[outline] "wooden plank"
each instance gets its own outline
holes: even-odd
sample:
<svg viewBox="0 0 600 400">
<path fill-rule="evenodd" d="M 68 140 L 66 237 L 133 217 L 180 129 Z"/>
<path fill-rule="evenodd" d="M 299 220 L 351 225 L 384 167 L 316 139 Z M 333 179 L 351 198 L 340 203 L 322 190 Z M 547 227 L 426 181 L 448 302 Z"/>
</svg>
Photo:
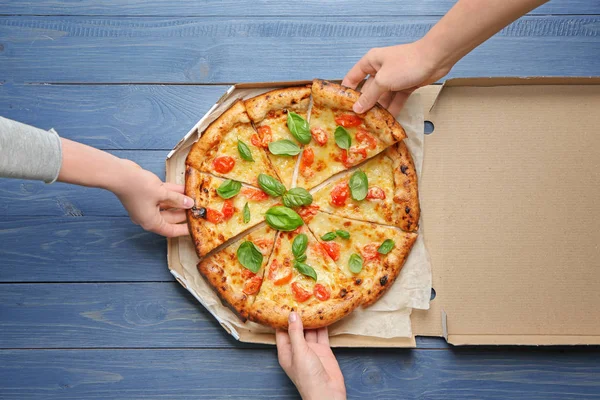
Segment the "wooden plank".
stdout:
<svg viewBox="0 0 600 400">
<path fill-rule="evenodd" d="M 274 349 L 248 350 L 120 350 L 0 350 L 0 392 L 5 399 L 163 399 L 297 399 L 297 392 L 278 365 Z M 384 350 L 341 350 L 336 352 L 346 382 L 349 399 L 367 398 L 374 399 L 498 399 L 516 398 L 539 399 L 584 399 L 600 398 L 600 367 L 597 362 L 599 352 L 582 349 L 570 351 L 526 349 L 516 350 L 481 350 L 459 349 L 453 351 L 388 349 Z"/>
<path fill-rule="evenodd" d="M 145 231 L 135 225 L 126 217 L 104 217 L 20 218 L 7 217 L 0 220 L 0 282 L 74 282 L 97 281 L 172 281 L 173 279 L 166 266 L 166 240 L 159 236 Z"/>
<path fill-rule="evenodd" d="M 358 59 L 372 47 L 411 42 L 423 36 L 436 21 L 438 17 L 374 17 L 370 18 L 340 17 L 282 18 L 255 18 L 251 20 L 230 18 L 146 18 L 50 17 L 2 17 L 0 21 L 0 35 L 4 49 L 1 54 L 0 79 L 15 82 L 116 82 L 127 83 L 162 82 L 207 83 L 310 79 L 320 77 L 328 79 L 341 78 Z M 600 51 L 600 16 L 557 17 L 523 17 L 477 49 L 458 64 L 451 73 L 450 77 L 511 75 L 526 76 L 549 75 L 600 75 L 597 55 Z"/>
<path fill-rule="evenodd" d="M 75 15 L 180 16 L 316 16 L 330 15 L 334 16 L 379 15 L 406 16 L 411 15 L 443 15 L 451 8 L 456 0 L 407 0 L 400 2 L 391 2 L 384 0 L 371 0 L 366 8 L 364 2 L 357 0 L 346 0 L 342 7 L 335 1 L 312 0 L 297 2 L 274 2 L 266 0 L 253 1 L 247 7 L 241 1 L 227 0 L 217 2 L 207 1 L 184 0 L 175 2 L 163 0 L 131 1 L 118 0 L 108 1 L 81 0 L 75 3 L 71 1 L 37 0 L 21 0 L 17 2 L 9 0 L 0 0 L 0 9 L 4 15 L 14 14 L 29 15 Z M 532 12 L 532 14 L 600 14 L 600 4 L 587 0 L 554 0 Z"/>
<path fill-rule="evenodd" d="M 0 294 L 0 348 L 214 348 L 255 348 L 259 347 L 238 342 L 227 333 L 201 304 L 176 282 L 163 283 L 41 284 L 2 284 Z M 443 340 L 435 338 L 419 338 L 419 348 L 448 348 Z"/>
<path fill-rule="evenodd" d="M 0 85 L 0 115 L 44 129 L 54 128 L 61 136 L 102 149 L 154 149 L 171 150 L 179 141 L 226 91 L 230 86 L 146 85 L 16 85 L 10 84 Z"/>
<path fill-rule="evenodd" d="M 12 216 L 32 217 L 33 214 L 38 218 L 43 216 L 66 217 L 97 216 L 118 216 L 125 217 L 129 215 L 119 201 L 111 192 L 99 189 L 59 183 L 49 185 L 39 181 L 31 181 L 8 179 L 0 179 L 0 215 L 5 217 Z M 164 180 L 165 176 L 165 159 L 168 151 L 109 151 L 114 155 L 134 161 L 144 168 L 154 173 Z"/>
</svg>

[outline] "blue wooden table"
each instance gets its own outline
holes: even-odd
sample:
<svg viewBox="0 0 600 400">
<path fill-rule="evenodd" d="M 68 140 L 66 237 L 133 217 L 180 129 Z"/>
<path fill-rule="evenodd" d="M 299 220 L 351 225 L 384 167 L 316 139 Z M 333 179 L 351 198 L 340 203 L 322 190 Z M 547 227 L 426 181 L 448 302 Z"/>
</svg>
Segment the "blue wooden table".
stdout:
<svg viewBox="0 0 600 400">
<path fill-rule="evenodd" d="M 0 115 L 47 129 L 55 128 L 61 135 L 131 159 L 164 178 L 164 156 L 233 82 L 339 78 L 371 47 L 410 42 L 422 36 L 454 3 L 448 0 L 366 1 L 311 0 L 302 2 L 157 0 L 139 1 L 111 0 L 0 0 Z M 176 283 L 166 269 L 166 240 L 133 226 L 119 202 L 108 192 L 59 184 L 0 180 L 0 399 L 137 399 L 298 398 L 295 390 L 278 365 L 273 347 L 236 343 L 191 296 Z M 420 339 L 418 350 L 336 350 L 351 398 L 470 399 L 540 398 L 579 399 L 600 398 L 600 350 L 596 348 L 453 348 L 436 339 Z M 450 76 L 600 75 L 600 2 L 596 0 L 554 0 L 513 24 L 457 64 Z"/>
</svg>

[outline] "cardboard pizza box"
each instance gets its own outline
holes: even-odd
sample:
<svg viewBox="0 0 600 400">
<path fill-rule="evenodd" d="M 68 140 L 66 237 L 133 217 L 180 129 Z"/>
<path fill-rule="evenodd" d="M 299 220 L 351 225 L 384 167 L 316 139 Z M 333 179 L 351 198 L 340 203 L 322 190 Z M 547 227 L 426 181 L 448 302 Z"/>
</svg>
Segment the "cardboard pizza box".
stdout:
<svg viewBox="0 0 600 400">
<path fill-rule="evenodd" d="M 419 89 L 427 121 L 433 123 L 433 132 L 426 137 L 423 171 L 419 185 L 422 214 L 421 226 L 432 261 L 434 298 L 428 310 L 414 310 L 411 315 L 413 335 L 443 337 L 453 345 L 555 345 L 600 344 L 600 169 L 600 77 L 564 78 L 530 78 L 459 78 Z M 279 82 L 273 83 L 242 84 L 231 87 L 207 114 L 170 153 L 166 162 L 167 180 L 176 181 L 174 165 L 185 157 L 198 129 L 207 125 L 231 99 L 251 90 L 290 86 L 310 82 Z M 352 347 L 415 347 L 415 338 L 386 339 L 348 335 L 332 337 L 332 345 Z M 224 323 L 224 328 L 239 340 L 257 343 L 273 343 L 273 336 L 238 330 Z M 168 262 L 170 270 L 183 286 L 177 238 L 168 241 Z"/>
</svg>

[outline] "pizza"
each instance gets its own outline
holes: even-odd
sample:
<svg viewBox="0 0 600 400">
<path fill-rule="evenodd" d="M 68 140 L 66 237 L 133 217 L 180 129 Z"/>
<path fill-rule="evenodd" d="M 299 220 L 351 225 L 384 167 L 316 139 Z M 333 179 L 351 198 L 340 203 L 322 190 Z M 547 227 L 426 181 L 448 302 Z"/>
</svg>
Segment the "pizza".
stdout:
<svg viewBox="0 0 600 400">
<path fill-rule="evenodd" d="M 203 131 L 191 148 L 186 160 L 185 193 L 195 200 L 194 208 L 187 210 L 187 222 L 199 260 L 198 271 L 226 305 L 243 320 L 249 320 L 275 328 L 287 328 L 289 312 L 298 311 L 306 328 L 323 327 L 341 319 L 357 308 L 372 305 L 391 287 L 399 275 L 417 237 L 420 212 L 417 176 L 410 153 L 403 140 L 406 136 L 403 127 L 379 104 L 364 114 L 354 114 L 351 107 L 360 95 L 356 91 L 331 82 L 315 79 L 311 85 L 276 89 L 248 99 L 238 100 Z"/>
</svg>

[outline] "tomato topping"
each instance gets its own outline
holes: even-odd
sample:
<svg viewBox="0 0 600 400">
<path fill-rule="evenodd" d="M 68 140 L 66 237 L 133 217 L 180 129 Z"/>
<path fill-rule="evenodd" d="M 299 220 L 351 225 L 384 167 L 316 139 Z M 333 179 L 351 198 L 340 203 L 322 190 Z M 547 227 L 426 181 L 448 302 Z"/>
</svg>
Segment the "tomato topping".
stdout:
<svg viewBox="0 0 600 400">
<path fill-rule="evenodd" d="M 380 258 L 380 254 L 378 252 L 379 244 L 377 243 L 372 243 L 367 245 L 360 250 L 361 255 L 365 261 L 369 261 L 376 260 Z"/>
<path fill-rule="evenodd" d="M 256 275 L 256 274 L 246 268 L 242 267 L 242 274 L 241 272 L 242 277 L 246 280 L 250 278 L 251 278 Z"/>
<path fill-rule="evenodd" d="M 269 197 L 264 191 L 257 189 L 250 188 L 244 187 L 241 191 L 242 194 L 250 200 L 255 201 L 263 201 L 268 199 Z"/>
<path fill-rule="evenodd" d="M 269 279 L 276 285 L 281 285 L 286 284 L 290 282 L 292 278 L 292 268 L 288 265 L 283 265 L 276 260 L 274 260 L 270 267 L 269 272 Z"/>
<path fill-rule="evenodd" d="M 223 220 L 227 221 L 228 220 L 233 216 L 236 210 L 233 204 L 233 199 L 229 199 L 224 202 L 221 212 L 223 215 Z"/>
<path fill-rule="evenodd" d="M 386 197 L 385 192 L 380 187 L 376 186 L 373 186 L 368 189 L 368 192 L 366 198 L 369 199 L 385 199 Z"/>
<path fill-rule="evenodd" d="M 300 166 L 300 173 L 307 178 L 310 178 L 315 173 L 311 171 L 310 167 L 314 162 L 314 150 L 310 147 L 305 147 L 303 151 Z"/>
<path fill-rule="evenodd" d="M 318 127 L 313 127 L 311 130 L 311 134 L 314 140 L 321 146 L 325 145 L 327 143 L 328 139 L 328 135 L 326 131 L 322 128 Z"/>
<path fill-rule="evenodd" d="M 273 243 L 274 242 L 270 239 L 261 238 L 253 241 L 253 242 L 263 253 L 270 249 L 270 248 Z"/>
<path fill-rule="evenodd" d="M 331 241 L 327 242 L 325 242 L 321 243 L 321 245 L 332 259 L 333 261 L 337 261 L 339 259 L 340 255 L 340 250 L 341 246 L 338 243 Z"/>
<path fill-rule="evenodd" d="M 252 135 L 250 140 L 251 140 L 252 145 L 256 146 L 257 147 L 262 147 L 262 142 L 258 134 L 256 133 Z"/>
<path fill-rule="evenodd" d="M 317 283 L 314 288 L 313 292 L 316 298 L 321 301 L 325 301 L 329 299 L 330 297 L 330 291 L 326 287 L 321 284 Z"/>
<path fill-rule="evenodd" d="M 268 148 L 268 144 L 272 141 L 272 131 L 270 127 L 270 126 L 265 125 L 258 128 L 257 131 L 260 138 L 260 147 L 267 148 Z"/>
<path fill-rule="evenodd" d="M 340 125 L 346 128 L 351 127 L 355 127 L 361 125 L 363 121 L 360 117 L 354 114 L 344 114 L 337 116 L 335 119 L 336 124 Z"/>
<path fill-rule="evenodd" d="M 222 222 L 224 218 L 224 215 L 220 211 L 209 208 L 206 209 L 207 212 L 206 215 L 207 222 L 208 221 L 215 224 Z"/>
<path fill-rule="evenodd" d="M 291 286 L 294 297 L 298 302 L 303 302 L 309 299 L 312 295 L 309 291 L 305 290 L 298 282 L 293 282 Z"/>
<path fill-rule="evenodd" d="M 368 148 L 371 149 L 375 149 L 377 146 L 377 140 L 367 131 L 363 129 L 359 129 L 356 134 L 356 138 L 357 142 L 362 143 L 366 143 Z"/>
<path fill-rule="evenodd" d="M 215 158 L 213 161 L 213 166 L 216 172 L 223 174 L 229 172 L 233 169 L 235 165 L 235 161 L 232 157 L 226 156 L 222 156 Z"/>
<path fill-rule="evenodd" d="M 365 148 L 351 147 L 348 151 L 341 149 L 341 160 L 345 167 L 348 168 L 362 161 L 367 158 L 367 153 Z"/>
<path fill-rule="evenodd" d="M 260 288 L 262 284 L 262 279 L 260 276 L 256 275 L 253 277 L 244 284 L 243 288 L 243 292 L 248 295 L 253 295 L 258 293 Z"/>
<path fill-rule="evenodd" d="M 319 210 L 319 206 L 314 204 L 307 206 L 303 206 L 296 210 L 297 212 L 304 221 L 306 223 L 307 223 L 316 215 L 318 210 Z"/>
<path fill-rule="evenodd" d="M 344 181 L 336 185 L 331 192 L 331 197 L 330 204 L 337 206 L 344 206 L 347 199 L 349 195 L 349 188 L 348 183 Z"/>
</svg>

